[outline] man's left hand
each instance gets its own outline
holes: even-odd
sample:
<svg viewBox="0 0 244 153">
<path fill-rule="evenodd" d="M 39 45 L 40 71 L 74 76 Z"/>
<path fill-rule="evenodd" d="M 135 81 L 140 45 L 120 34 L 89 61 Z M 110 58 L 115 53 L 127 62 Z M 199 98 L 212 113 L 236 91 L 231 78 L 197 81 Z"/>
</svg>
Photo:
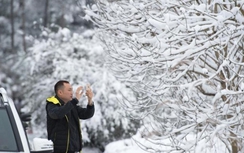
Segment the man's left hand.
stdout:
<svg viewBox="0 0 244 153">
<path fill-rule="evenodd" d="M 93 94 L 93 93 L 91 89 L 89 83 L 86 87 L 86 95 L 88 99 L 88 105 L 93 105 L 93 100 L 92 102 Z"/>
</svg>

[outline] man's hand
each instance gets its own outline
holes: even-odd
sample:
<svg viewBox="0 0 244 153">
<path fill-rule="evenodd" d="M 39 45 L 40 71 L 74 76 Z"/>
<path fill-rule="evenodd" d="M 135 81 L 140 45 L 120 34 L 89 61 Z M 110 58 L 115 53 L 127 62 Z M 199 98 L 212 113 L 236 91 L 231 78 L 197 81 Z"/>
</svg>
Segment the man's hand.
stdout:
<svg viewBox="0 0 244 153">
<path fill-rule="evenodd" d="M 93 94 L 93 93 L 91 89 L 89 83 L 86 87 L 86 95 L 88 99 L 88 105 L 93 105 L 93 100 L 92 102 Z"/>
<path fill-rule="evenodd" d="M 83 87 L 81 86 L 79 86 L 76 91 L 76 97 L 78 101 L 79 101 L 84 91 L 83 92 Z"/>
</svg>

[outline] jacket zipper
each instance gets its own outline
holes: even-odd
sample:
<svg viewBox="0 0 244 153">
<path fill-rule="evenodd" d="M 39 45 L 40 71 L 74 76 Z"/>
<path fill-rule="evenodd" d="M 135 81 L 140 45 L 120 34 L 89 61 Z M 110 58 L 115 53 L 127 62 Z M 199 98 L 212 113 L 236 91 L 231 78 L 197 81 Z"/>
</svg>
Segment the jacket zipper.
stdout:
<svg viewBox="0 0 244 153">
<path fill-rule="evenodd" d="M 79 129 L 81 130 L 79 130 L 81 138 L 80 137 L 81 144 L 82 142 L 82 135 L 81 124 L 79 119 L 78 117 Z M 82 144 L 81 145 L 82 147 Z M 81 147 L 81 149 L 82 149 L 82 148 Z"/>
<path fill-rule="evenodd" d="M 83 131 L 81 131 L 81 124 L 79 118 L 78 118 L 79 128 L 80 130 L 79 131 L 81 133 L 80 135 L 81 135 L 81 138 L 80 138 L 81 140 L 80 141 L 81 141 L 81 143 L 82 143 L 82 133 L 81 132 Z M 79 153 L 82 153 L 82 150 Z M 82 144 L 80 144 L 81 146 Z M 82 148 L 81 149 L 82 149 Z"/>
<path fill-rule="evenodd" d="M 66 153 L 68 152 L 69 147 L 69 143 L 70 139 L 69 141 L 70 137 L 70 130 L 68 126 L 68 136 L 67 140 Z M 67 116 L 65 114 L 66 119 L 69 125 L 69 121 Z"/>
</svg>

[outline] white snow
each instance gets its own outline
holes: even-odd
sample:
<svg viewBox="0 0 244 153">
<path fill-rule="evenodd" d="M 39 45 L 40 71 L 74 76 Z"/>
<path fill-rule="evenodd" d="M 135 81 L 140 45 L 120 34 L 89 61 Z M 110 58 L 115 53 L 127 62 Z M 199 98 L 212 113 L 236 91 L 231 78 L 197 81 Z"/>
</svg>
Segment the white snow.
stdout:
<svg viewBox="0 0 244 153">
<path fill-rule="evenodd" d="M 104 153 L 147 153 L 147 152 L 143 150 L 137 145 L 136 144 L 132 139 L 124 139 L 126 140 L 122 140 L 115 142 L 113 142 L 106 146 L 105 151 Z"/>
<path fill-rule="evenodd" d="M 173 151 L 173 148 L 170 148 L 170 144 L 173 143 L 170 139 L 164 139 L 163 142 L 158 141 L 148 140 L 141 138 L 137 139 L 135 134 L 134 138 L 121 140 L 119 141 L 113 142 L 107 145 L 104 153 L 138 153 L 159 152 L 167 152 L 178 153 L 177 150 Z M 182 142 L 182 148 L 185 145 L 189 145 L 189 147 L 185 147 L 186 148 L 185 152 L 186 151 L 190 153 L 216 153 L 216 151 L 219 153 L 228 153 L 228 151 L 225 145 L 219 138 L 215 137 L 209 140 L 208 138 L 198 140 L 196 148 L 192 150 L 188 150 L 186 149 L 192 146 L 196 145 L 194 139 L 197 139 L 196 135 L 190 135 L 186 136 Z M 161 144 L 160 147 L 157 143 Z M 148 146 L 146 147 L 142 146 L 144 145 Z"/>
</svg>

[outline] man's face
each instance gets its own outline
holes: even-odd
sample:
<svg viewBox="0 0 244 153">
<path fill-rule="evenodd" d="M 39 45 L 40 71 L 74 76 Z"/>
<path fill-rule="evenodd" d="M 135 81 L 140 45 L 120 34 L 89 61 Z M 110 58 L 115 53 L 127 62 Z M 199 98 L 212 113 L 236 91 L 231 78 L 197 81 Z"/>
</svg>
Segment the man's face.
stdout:
<svg viewBox="0 0 244 153">
<path fill-rule="evenodd" d="M 72 86 L 68 83 L 64 83 L 64 87 L 61 89 L 60 89 L 58 93 L 59 93 L 59 96 L 65 103 L 72 100 L 73 96 L 73 91 Z"/>
</svg>

